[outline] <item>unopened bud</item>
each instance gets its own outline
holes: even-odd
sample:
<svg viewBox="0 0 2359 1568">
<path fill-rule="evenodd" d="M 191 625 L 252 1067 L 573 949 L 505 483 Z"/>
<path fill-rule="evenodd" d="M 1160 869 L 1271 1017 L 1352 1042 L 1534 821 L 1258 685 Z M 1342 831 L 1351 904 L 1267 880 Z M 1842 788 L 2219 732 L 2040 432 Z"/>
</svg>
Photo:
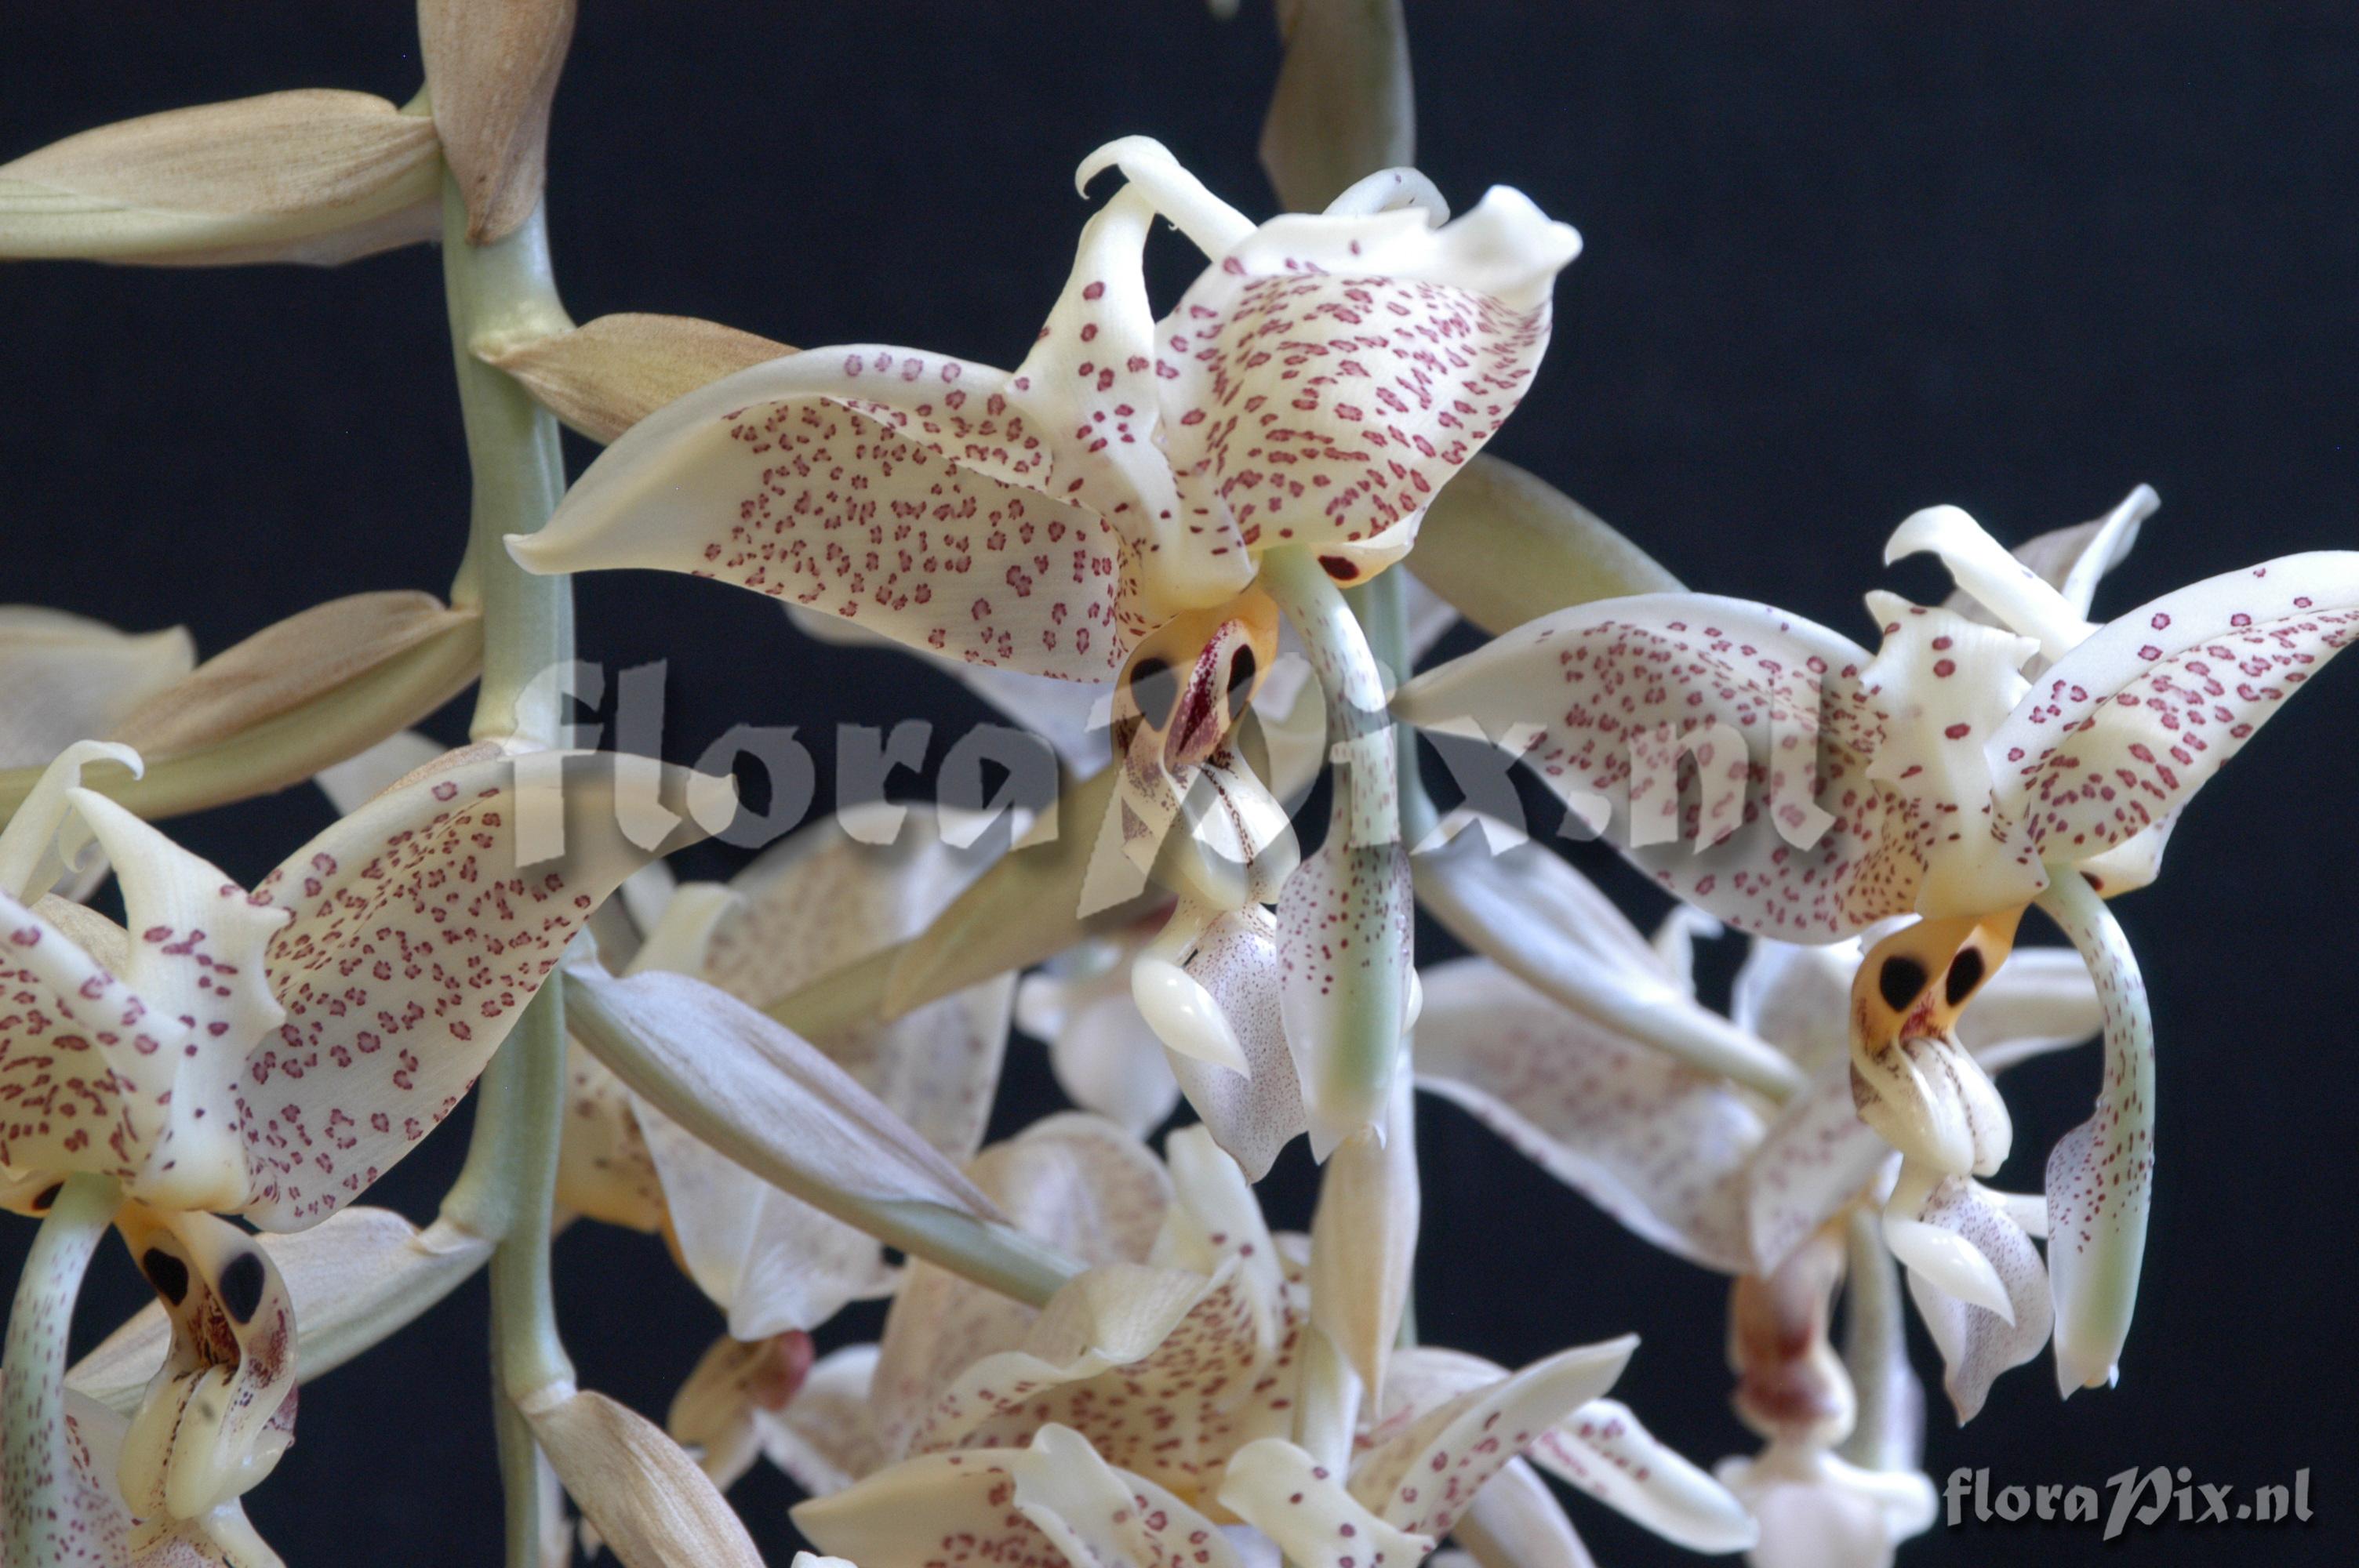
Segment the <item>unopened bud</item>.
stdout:
<svg viewBox="0 0 2359 1568">
<path fill-rule="evenodd" d="M 86 131 L 0 166 L 0 258 L 87 259 L 146 265 L 209 265 L 272 261 L 333 265 L 430 237 L 438 229 L 438 146 L 434 124 L 367 93 L 305 89 L 166 112 Z"/>
<path fill-rule="evenodd" d="M 690 318 L 624 312 L 604 316 L 564 332 L 522 341 L 484 341 L 474 345 L 477 356 L 512 376 L 564 424 L 596 441 L 610 442 L 655 409 L 725 375 L 795 351 L 788 345 L 719 324 Z"/>
<path fill-rule="evenodd" d="M 480 245 L 513 234 L 539 204 L 545 182 L 547 137 L 552 101 L 574 26 L 576 0 L 419 0 L 419 33 L 434 121 L 443 139 L 444 157 L 469 211 L 468 240 Z"/>
</svg>

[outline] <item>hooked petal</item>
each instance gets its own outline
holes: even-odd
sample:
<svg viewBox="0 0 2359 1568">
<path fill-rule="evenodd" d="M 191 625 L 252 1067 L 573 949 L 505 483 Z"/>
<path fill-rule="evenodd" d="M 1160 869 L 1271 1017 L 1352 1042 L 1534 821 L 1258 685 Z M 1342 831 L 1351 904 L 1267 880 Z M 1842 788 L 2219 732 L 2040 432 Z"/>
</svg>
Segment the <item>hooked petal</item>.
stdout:
<svg viewBox="0 0 2359 1568">
<path fill-rule="evenodd" d="M 1221 917 L 1200 936 L 1185 965 L 1224 1017 L 1241 1046 L 1248 1071 L 1241 1074 L 1193 1057 L 1167 1054 L 1170 1071 L 1212 1136 L 1243 1167 L 1248 1180 L 1260 1181 L 1287 1143 L 1308 1129 L 1300 1080 L 1283 1022 L 1277 921 L 1265 908 L 1250 906 Z"/>
<path fill-rule="evenodd" d="M 1905 520 L 1888 540 L 1884 558 L 1887 565 L 1919 552 L 1938 554 L 1960 588 L 1991 613 L 2000 624 L 2038 643 L 2039 653 L 2053 663 L 2083 639 L 2093 628 L 2059 589 L 2033 567 L 1998 544 L 1971 515 L 1956 506 L 1943 505 L 1920 510 Z"/>
<path fill-rule="evenodd" d="M 2030 1240 L 2005 1210 L 1984 1198 L 1973 1182 L 1949 1175 L 1927 1193 L 1914 1222 L 1919 1232 L 1940 1232 L 1971 1251 L 2001 1293 L 1988 1304 L 1978 1304 L 1972 1295 L 1954 1292 L 1954 1279 L 1927 1271 L 1928 1252 L 1895 1238 L 1896 1220 L 1887 1213 L 1885 1233 L 1895 1252 L 1907 1266 L 1910 1292 L 1945 1362 L 1945 1384 L 1962 1425 L 1979 1412 L 1997 1375 L 2035 1357 L 2047 1343 L 2054 1320 L 2048 1271 Z"/>
<path fill-rule="evenodd" d="M 1527 623 L 1407 682 L 1392 704 L 1395 716 L 1426 728 L 1482 736 L 1527 762 L 1557 796 L 1675 895 L 1745 931 L 1804 942 L 1832 941 L 1912 906 L 1915 884 L 1880 853 L 1886 805 L 1864 774 L 1882 736 L 1882 719 L 1860 682 L 1869 656 L 1847 638 L 1765 606 L 1701 595 L 1651 594 L 1563 610 Z M 1682 792 L 1676 769 L 1689 753 L 1710 785 Z"/>
<path fill-rule="evenodd" d="M 294 917 L 271 938 L 265 967 L 288 1021 L 249 1054 L 236 1089 L 255 1191 L 245 1212 L 266 1229 L 299 1229 L 342 1206 L 403 1155 L 455 1106 L 600 902 L 635 869 L 703 833 L 666 806 L 672 831 L 641 846 L 625 835 L 616 758 L 578 753 L 463 760 L 455 752 L 450 765 L 386 793 L 313 839 L 257 885 L 254 903 L 292 909 Z M 680 806 L 696 775 L 665 767 L 649 790 Z"/>
<path fill-rule="evenodd" d="M 2359 632 L 2359 552 L 2313 552 L 2212 578 L 2141 606 L 2102 627 L 2049 669 L 1990 738 L 1986 748 L 2002 811 L 2020 819 L 2033 847 L 2052 865 L 2082 862 L 2139 836 L 2177 811 L 2288 698 Z"/>
<path fill-rule="evenodd" d="M 1129 601 L 1127 546 L 1105 517 L 1051 495 L 1049 435 L 1013 404 L 1006 372 L 901 349 L 859 345 L 812 350 L 755 366 L 683 395 L 629 428 L 585 471 L 542 531 L 511 538 L 509 550 L 527 569 L 548 574 L 637 566 L 712 577 L 858 622 L 897 641 L 949 657 L 1087 682 L 1110 679 L 1146 625 Z"/>
<path fill-rule="evenodd" d="M 2087 618 L 2101 579 L 2125 558 L 2136 541 L 2143 521 L 2159 508 L 2159 498 L 2150 487 L 2140 483 L 2104 516 L 2033 536 L 2014 546 L 2011 553 L 2022 565 L 2057 589 L 2074 616 Z M 1962 585 L 1944 604 L 1946 608 L 1987 624 L 2000 624 L 1998 619 Z M 2079 629 L 2082 635 L 2093 629 L 2084 624 Z"/>
<path fill-rule="evenodd" d="M 1749 1098 L 1726 1084 L 1553 1003 L 1484 959 L 1466 957 L 1424 969 L 1425 1011 L 1418 1027 L 1416 1064 L 1421 1087 L 1459 1105 L 1640 1237 L 1680 1256 L 1733 1273 L 1751 1266 L 1740 1200 L 1746 1162 L 1763 1135 L 1762 1116 Z"/>
</svg>

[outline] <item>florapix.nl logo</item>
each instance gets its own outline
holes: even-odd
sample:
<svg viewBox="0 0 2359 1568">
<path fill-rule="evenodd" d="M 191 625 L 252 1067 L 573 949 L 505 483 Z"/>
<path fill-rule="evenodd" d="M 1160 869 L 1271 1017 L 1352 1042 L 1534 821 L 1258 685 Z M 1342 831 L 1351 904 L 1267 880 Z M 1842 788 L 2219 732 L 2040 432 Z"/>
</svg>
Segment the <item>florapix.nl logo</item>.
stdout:
<svg viewBox="0 0 2359 1568">
<path fill-rule="evenodd" d="M 2312 1519 L 2310 1468 L 2298 1468 L 2290 1481 L 2249 1487 L 2197 1481 L 2188 1466 L 2129 1468 L 2105 1478 L 2102 1486 L 2057 1483 L 1993 1485 L 1987 1467 L 1953 1469 L 1943 1487 L 1944 1522 L 1950 1529 L 1997 1528 L 2034 1522 L 2097 1528 L 2104 1541 L 2116 1540 L 2134 1528 L 2305 1525 Z"/>
</svg>

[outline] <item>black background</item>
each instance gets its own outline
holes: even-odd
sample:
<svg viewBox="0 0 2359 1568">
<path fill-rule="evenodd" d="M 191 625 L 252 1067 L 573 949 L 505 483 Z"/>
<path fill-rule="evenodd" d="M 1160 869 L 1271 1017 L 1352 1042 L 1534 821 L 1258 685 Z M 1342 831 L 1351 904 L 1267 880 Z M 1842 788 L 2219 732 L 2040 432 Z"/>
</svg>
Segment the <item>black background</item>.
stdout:
<svg viewBox="0 0 2359 1568">
<path fill-rule="evenodd" d="M 1862 590 L 1940 591 L 1937 568 L 1877 571 L 1882 537 L 1914 507 L 1954 501 L 2007 540 L 2098 514 L 2140 480 L 2166 501 L 2101 611 L 2275 554 L 2355 544 L 2352 391 L 2359 352 L 2359 32 L 2340 8 L 2254 4 L 1969 5 L 1412 4 L 1422 165 L 1462 208 L 1491 182 L 1513 183 L 1585 232 L 1538 384 L 1495 448 L 1575 493 L 1700 588 L 1774 601 L 1863 637 Z M 1254 147 L 1277 54 L 1266 3 L 1223 26 L 1192 2 L 652 5 L 587 0 L 556 116 L 550 226 L 570 309 L 680 311 L 807 345 L 865 338 L 1014 363 L 1055 294 L 1084 213 L 1070 172 L 1102 140 L 1146 131 L 1248 211 L 1269 209 Z M 1990 1465 L 1995 1483 L 2093 1483 L 2134 1464 L 2251 1487 L 2310 1467 L 2316 1520 L 2304 1530 L 2161 1528 L 2105 1550 L 2135 1563 L 2350 1562 L 2358 1538 L 2349 1268 L 2354 745 L 2359 670 L 2339 668 L 2274 723 L 2189 814 L 2161 885 L 2119 906 L 2147 966 L 2160 1024 L 2160 1162 L 2146 1284 L 2119 1390 L 2056 1400 L 2049 1358 L 2007 1376 L 1967 1430 L 1936 1411 L 1927 1469 Z M 368 588 L 446 588 L 463 529 L 466 487 L 434 255 L 417 248 L 338 271 L 0 268 L 0 507 L 10 599 L 58 605 L 138 629 L 185 622 L 207 653 L 320 599 Z M 1725 1407 L 1721 1280 L 1651 1253 L 1447 1108 L 1427 1108 L 1423 1334 L 1510 1363 L 1634 1327 L 1647 1339 L 1617 1394 L 1701 1463 L 1750 1445 Z M 394 1343 L 305 1391 L 299 1443 L 250 1509 L 296 1565 L 495 1562 L 497 1510 L 478 1281 Z M 419 81 L 408 8 L 394 4 L 33 5 L 0 7 L 0 157 L 136 113 L 283 88 L 330 84 L 407 100 Z M 631 573 L 582 579 L 582 652 L 613 668 L 669 658 L 671 752 L 691 758 L 732 723 L 798 724 L 826 766 L 834 724 L 979 716 L 951 681 L 908 661 L 808 645 L 757 599 L 681 579 Z M 584 1226 L 559 1245 L 561 1313 L 584 1379 L 655 1415 L 720 1324 L 652 1240 Z M 306 790 L 178 824 L 191 845 L 249 881 L 328 817 Z M 2019 1188 L 2094 1092 L 2095 1053 L 2082 1050 L 2012 1075 Z M 1916 1542 L 1908 1562 L 2081 1562 L 2100 1552 L 2092 1531 L 1971 1526 Z M 374 1198 L 426 1216 L 462 1152 L 455 1127 L 390 1174 Z M 774 1563 L 790 1552 L 787 1484 L 761 1472 L 734 1494 Z M 1602 1562 L 1669 1562 L 1669 1551 L 1593 1505 L 1571 1509 Z M 1012 1046 L 1003 1130 L 1056 1103 L 1038 1047 Z M 82 1315 L 92 1338 L 140 1292 L 121 1257 L 103 1253 Z M 1299 1224 L 1311 1185 L 1298 1149 L 1271 1185 L 1275 1217 Z M 1593 847 L 1576 856 L 1650 921 L 1658 904 Z M 875 1313 L 854 1312 L 828 1338 L 874 1334 Z"/>
</svg>

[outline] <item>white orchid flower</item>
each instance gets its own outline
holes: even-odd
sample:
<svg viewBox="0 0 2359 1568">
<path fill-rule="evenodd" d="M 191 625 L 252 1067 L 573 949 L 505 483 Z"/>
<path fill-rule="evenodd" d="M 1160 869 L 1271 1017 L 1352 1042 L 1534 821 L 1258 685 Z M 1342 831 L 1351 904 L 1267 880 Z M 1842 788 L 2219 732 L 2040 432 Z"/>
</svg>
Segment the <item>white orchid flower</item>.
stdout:
<svg viewBox="0 0 2359 1568">
<path fill-rule="evenodd" d="M 1886 558 L 1931 550 L 2001 629 L 1880 591 L 1867 600 L 1886 640 L 1875 656 L 1841 635 L 1767 607 L 1687 593 L 1604 601 L 1543 617 L 1408 684 L 1395 710 L 1415 722 L 1473 723 L 1525 755 L 1546 781 L 1672 892 L 1743 929 L 1809 943 L 1836 940 L 1897 914 L 1947 924 L 1939 933 L 1895 937 L 1927 953 L 1871 952 L 1862 969 L 1891 1015 L 1853 1044 L 1867 1112 L 1917 1165 L 1897 1194 L 1896 1223 L 1919 1224 L 1936 1204 L 1954 1225 L 1980 1227 L 1983 1212 L 1949 1206 L 2004 1151 L 2003 1105 L 1959 1049 L 1923 1032 L 1948 987 L 1965 996 L 2005 955 L 2022 907 L 2038 899 L 2082 951 L 2106 1007 L 2107 1066 L 2095 1116 L 2058 1144 L 2046 1173 L 2060 1385 L 2066 1392 L 2114 1377 L 2140 1271 L 2152 1178 L 2154 1102 L 2151 1024 L 2135 960 L 2099 899 L 2152 880 L 2163 838 L 2200 786 L 2359 629 L 2359 553 L 2316 551 L 2193 584 L 2098 626 L 2084 618 L 2097 577 L 2154 500 L 2143 487 L 2088 534 L 2060 587 L 2043 579 L 1952 506 L 1916 513 L 1893 535 Z M 1677 767 L 1691 752 L 1699 784 L 1682 795 Z"/>
<path fill-rule="evenodd" d="M 960 1536 L 987 1546 L 1145 1565 L 1178 1546 L 1201 1562 L 1259 1562 L 1271 1541 L 1294 1561 L 1337 1568 L 1344 1557 L 1413 1563 L 1475 1507 L 1489 1502 L 1495 1523 L 1532 1508 L 1532 1475 L 1518 1451 L 1669 1537 L 1701 1550 L 1735 1550 L 1752 1540 L 1749 1519 L 1721 1488 L 1650 1438 L 1603 1394 L 1631 1351 L 1628 1338 L 1567 1352 L 1516 1374 L 1451 1351 L 1400 1349 L 1344 1473 L 1327 1469 L 1293 1441 L 1316 1275 L 1297 1238 L 1273 1237 L 1237 1165 L 1196 1128 L 1172 1135 L 1169 1167 L 1110 1123 L 1068 1114 L 984 1152 L 970 1173 L 1012 1217 L 1093 1266 L 1040 1311 L 1020 1306 L 919 1264 L 893 1306 L 882 1343 L 825 1357 L 784 1413 L 766 1420 L 769 1454 L 816 1498 L 797 1509 L 797 1523 L 819 1547 L 861 1562 L 908 1561 Z M 1538 1504 L 1568 1536 L 1560 1509 L 1542 1487 Z"/>
<path fill-rule="evenodd" d="M 1322 214 L 1284 216 L 1258 227 L 1214 197 L 1152 141 L 1131 137 L 1092 156 L 1081 181 L 1118 165 L 1130 181 L 1085 228 L 1073 274 L 1031 354 L 1013 372 L 874 344 L 805 351 L 716 381 L 633 425 L 590 469 L 541 533 L 510 540 L 516 559 L 536 572 L 643 566 L 716 577 L 829 612 L 945 657 L 1071 681 L 1116 681 L 1113 709 L 1125 854 L 1145 871 L 1205 775 L 1214 795 L 1190 820 L 1237 826 L 1245 860 L 1268 848 L 1266 793 L 1234 765 L 1227 735 L 1274 656 L 1278 606 L 1297 625 L 1328 692 L 1332 737 L 1368 734 L 1354 771 L 1390 773 L 1374 665 L 1332 589 L 1378 572 L 1408 551 L 1428 500 L 1489 438 L 1519 400 L 1548 339 L 1551 280 L 1578 251 L 1578 236 L 1504 188 L 1451 224 L 1423 178 L 1395 170 L 1353 188 Z M 1309 1105 L 1321 1152 L 1380 1119 L 1399 1031 L 1401 965 L 1377 953 L 1405 946 L 1407 897 L 1392 845 L 1389 784 L 1360 788 L 1353 829 L 1299 881 L 1291 953 L 1304 1028 L 1320 1023 Z M 1160 322 L 1147 299 L 1142 247 L 1158 212 L 1201 247 L 1212 264 Z M 1284 864 L 1210 887 L 1180 868 L 1205 909 L 1183 908 L 1172 947 L 1268 891 Z M 1336 967 L 1319 956 L 1315 930 L 1359 925 L 1366 960 Z M 1219 1031 L 1167 1033 L 1167 1043 L 1236 1070 L 1242 1060 Z M 1141 982 L 1192 1008 L 1200 999 L 1158 969 Z"/>
<path fill-rule="evenodd" d="M 140 771 L 136 752 L 83 741 L 62 753 L 0 836 L 0 923 L 7 925 L 15 1009 L 0 1024 L 0 1072 L 23 1087 L 0 1122 L 0 1163 L 19 1207 L 77 1171 L 114 1176 L 129 1197 L 158 1208 L 241 1213 L 266 1229 L 300 1229 L 332 1215 L 406 1153 L 456 1105 L 597 903 L 661 845 L 634 846 L 619 827 L 611 759 L 564 755 L 565 785 L 486 747 L 455 753 L 332 826 L 248 892 L 79 780 L 93 765 Z M 26 902 L 49 884 L 82 843 L 94 840 L 117 869 L 128 927 L 60 899 Z M 519 841 L 536 833 L 563 839 L 557 854 L 519 867 Z"/>
<path fill-rule="evenodd" d="M 1855 1108 L 1848 1056 L 1853 982 L 1862 965 L 1859 939 L 1814 947 L 1755 937 L 1733 989 L 1732 1016 L 1717 1025 L 1793 1064 L 1800 1087 L 1780 1100 L 1667 1054 L 1657 1042 L 1667 1009 L 1697 1010 L 1678 951 L 1691 925 L 1677 912 L 1656 944 L 1647 944 L 1609 902 L 1590 888 L 1586 898 L 1555 897 L 1548 907 L 1577 914 L 1585 929 L 1552 937 L 1576 963 L 1584 951 L 1623 955 L 1599 983 L 1628 993 L 1620 1028 L 1568 1007 L 1487 957 L 1457 959 L 1426 968 L 1417 1065 L 1419 1087 L 1456 1103 L 1644 1239 L 1697 1263 L 1739 1276 L 1773 1277 L 1815 1233 L 1845 1210 L 1882 1193 L 1897 1156 Z M 1973 1207 L 1946 1207 L 1889 1235 L 1950 1369 L 1949 1388 L 1962 1420 L 1975 1413 L 1995 1375 L 2037 1353 L 2048 1337 L 2047 1280 L 2035 1251 L 1976 1223 L 1986 1211 L 2004 1223 L 2016 1208 L 1976 1186 Z M 2027 946 L 1988 978 L 1951 1023 L 1964 1059 L 1979 1075 L 2087 1039 L 2103 1022 L 2098 989 L 2074 952 Z M 2007 1324 L 1982 1304 L 2008 1303 L 1984 1284 L 1998 1268 L 2018 1276 L 2027 1250 L 2025 1309 Z M 1963 1332 L 1980 1310 L 1998 1333 Z M 1985 1244 L 1994 1256 L 1988 1268 L 1968 1261 Z M 1580 880 L 1571 868 L 1551 856 L 1560 878 Z"/>
</svg>

